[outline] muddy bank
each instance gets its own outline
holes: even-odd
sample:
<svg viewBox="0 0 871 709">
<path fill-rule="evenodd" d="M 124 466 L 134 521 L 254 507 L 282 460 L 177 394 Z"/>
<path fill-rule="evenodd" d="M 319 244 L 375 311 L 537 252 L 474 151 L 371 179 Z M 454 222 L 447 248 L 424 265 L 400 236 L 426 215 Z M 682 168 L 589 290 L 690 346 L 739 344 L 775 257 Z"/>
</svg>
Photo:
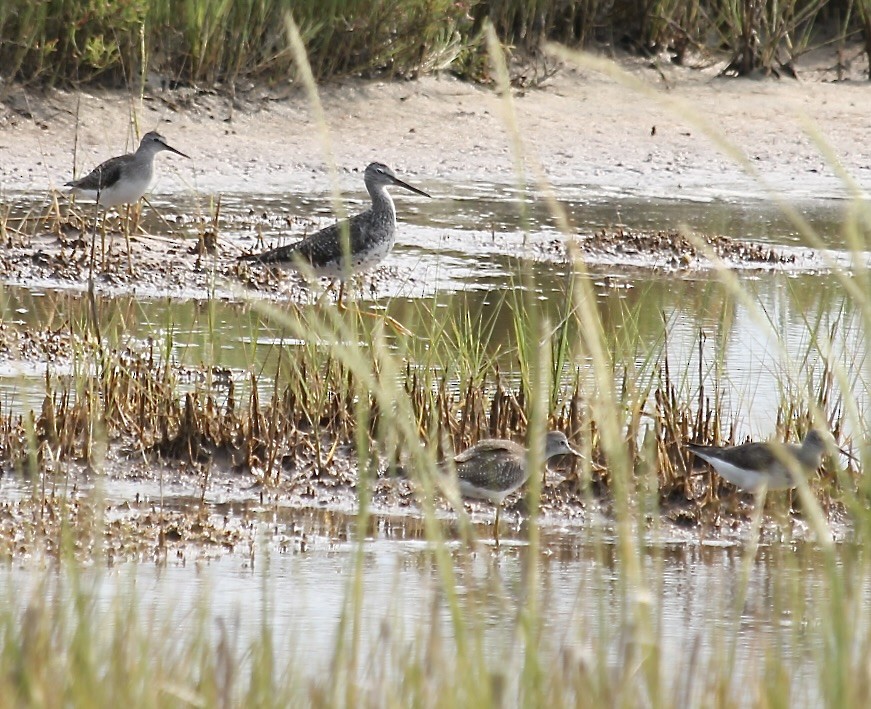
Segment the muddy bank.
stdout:
<svg viewBox="0 0 871 709">
<path fill-rule="evenodd" d="M 126 446 L 114 444 L 106 451 L 105 468 L 99 473 L 75 462 L 32 478 L 0 477 L 4 501 L 0 509 L 0 558 L 57 557 L 64 548 L 83 559 L 103 559 L 109 565 L 131 561 L 180 564 L 235 554 L 251 561 L 266 548 L 281 553 L 305 554 L 314 534 L 341 540 L 352 539 L 356 525 L 358 481 L 354 456 L 343 448 L 327 476 L 320 472 L 311 460 L 286 468 L 271 481 L 235 471 L 221 463 L 193 467 L 167 461 L 144 461 Z M 663 507 L 661 518 L 638 517 L 651 542 L 737 544 L 744 540 L 753 510 L 753 496 L 721 488 L 716 506 L 705 500 L 708 475 L 699 476 L 694 495 Z M 571 468 L 559 464 L 545 474 L 538 523 L 546 534 L 595 527 L 609 535 L 615 528 L 610 498 L 592 492 Z M 393 537 L 426 540 L 418 489 L 410 480 L 393 477 L 383 468 L 371 484 L 372 529 L 367 535 L 381 536 L 387 520 Z M 492 544 L 495 507 L 485 502 L 466 502 L 459 512 L 439 496 L 435 512 L 448 539 L 460 538 L 460 514 L 473 524 L 480 544 Z M 529 520 L 528 498 L 517 492 L 507 499 L 501 518 L 500 540 L 510 544 L 524 541 Z M 813 538 L 802 517 L 780 515 L 763 526 L 762 542 L 780 540 L 785 532 L 795 540 Z M 829 515 L 836 538 L 847 539 L 851 530 L 834 508 Z M 782 509 L 786 495 L 771 500 L 777 509 Z"/>
<path fill-rule="evenodd" d="M 143 130 L 157 128 L 194 159 L 160 155 L 152 195 L 174 207 L 169 222 L 152 217 L 145 227 L 150 236 L 133 236 L 129 268 L 125 242 L 116 235 L 98 238 L 119 248 L 99 257 L 98 287 L 104 291 L 205 298 L 213 291 L 216 272 L 220 297 L 230 297 L 239 284 L 249 292 L 300 295 L 298 284 L 235 267 L 235 256 L 258 246 L 256 239 L 224 238 L 224 230 L 280 237 L 285 243 L 328 222 L 308 223 L 309 214 L 250 214 L 250 222 L 240 225 L 238 212 L 213 225 L 221 195 L 264 195 L 328 193 L 333 183 L 329 168 L 333 159 L 338 169 L 335 186 L 347 197 L 361 198 L 360 172 L 375 158 L 392 164 L 400 174 L 447 202 L 469 185 L 516 185 L 516 165 L 506 127 L 504 102 L 490 89 L 438 75 L 411 82 L 347 82 L 322 87 L 322 99 L 329 125 L 327 141 L 313 119 L 304 95 L 293 86 L 251 87 L 231 98 L 190 88 L 147 92 L 141 101 L 122 94 L 95 90 L 39 93 L 7 86 L 0 108 L 0 208 L 50 214 L 51 191 L 111 155 L 133 147 L 132 120 Z M 865 145 L 867 81 L 832 82 L 832 57 L 822 53 L 804 58 L 799 80 L 741 80 L 718 78 L 718 65 L 695 69 L 622 57 L 620 68 L 653 89 L 662 101 L 642 95 L 607 76 L 565 66 L 540 88 L 516 92 L 512 99 L 523 140 L 524 170 L 531 181 L 541 167 L 559 199 L 615 201 L 632 195 L 699 200 L 751 200 L 768 197 L 766 184 L 789 202 L 851 196 L 815 142 L 820 135 L 860 188 L 871 170 Z M 91 273 L 89 226 L 76 219 L 38 228 L 7 222 L 7 247 L 0 256 L 0 278 L 12 284 L 79 285 Z M 629 225 L 580 235 L 577 241 L 588 263 L 674 269 L 711 266 L 681 234 Z M 711 234 L 703 236 L 727 265 L 817 270 L 831 262 L 804 251 L 775 250 Z M 691 107 L 750 162 L 758 175 L 751 175 L 684 114 L 667 104 L 675 99 Z M 533 246 L 540 257 L 565 262 L 567 250 L 561 238 Z M 94 217 L 83 202 L 81 216 Z M 500 200 L 515 198 L 500 188 Z M 21 207 L 23 191 L 31 207 Z"/>
<path fill-rule="evenodd" d="M 117 231 L 93 230 L 75 218 L 45 223 L 39 232 L 28 234 L 28 230 L 41 228 L 36 224 L 22 225 L 18 234 L 0 253 L 0 278 L 9 285 L 85 290 L 92 277 L 95 291 L 107 295 L 131 294 L 146 297 L 243 300 L 261 298 L 311 302 L 318 288 L 311 289 L 297 274 L 238 261 L 239 255 L 264 248 L 264 242 L 247 238 L 215 236 L 220 229 L 191 227 L 186 238 L 143 233 L 127 236 Z M 660 271 L 705 271 L 724 265 L 731 268 L 764 271 L 814 272 L 830 268 L 834 262 L 849 268 L 849 258 L 802 248 L 766 245 L 720 235 L 691 234 L 675 230 L 655 232 L 619 227 L 573 237 L 552 237 L 542 234 L 530 236 L 528 257 L 552 263 L 567 263 L 578 257 L 592 268 L 601 265 Z M 404 284 L 415 276 L 413 271 L 396 278 L 395 267 L 387 263 L 358 278 L 362 298 L 390 297 L 398 279 Z M 280 243 L 291 243 L 305 232 L 280 239 Z"/>
<path fill-rule="evenodd" d="M 446 75 L 409 82 L 351 81 L 322 87 L 321 96 L 328 122 L 328 143 L 315 123 L 303 93 L 293 85 L 240 89 L 232 99 L 193 89 L 147 91 L 143 99 L 95 89 L 42 94 L 7 86 L 0 109 L 0 191 L 46 192 L 108 158 L 134 146 L 128 127 L 134 120 L 141 130 L 158 129 L 194 160 L 162 156 L 155 192 L 195 204 L 216 193 L 271 193 L 329 189 L 331 157 L 339 168 L 338 188 L 357 190 L 359 171 L 376 158 L 445 195 L 460 181 L 514 183 L 516 168 L 504 118 L 505 105 L 490 88 L 461 82 Z M 623 57 L 620 66 L 664 99 L 646 97 L 595 71 L 565 67 L 541 87 L 513 95 L 528 176 L 539 168 L 556 187 L 590 194 L 764 198 L 767 191 L 688 118 L 691 110 L 750 162 L 768 186 L 788 200 L 848 197 L 848 191 L 817 144 L 815 130 L 859 186 L 869 184 L 871 166 L 865 146 L 867 131 L 867 81 L 833 81 L 834 54 L 806 55 L 796 80 L 719 79 L 719 64 L 696 69 Z M 665 104 L 677 99 L 686 110 Z"/>
</svg>

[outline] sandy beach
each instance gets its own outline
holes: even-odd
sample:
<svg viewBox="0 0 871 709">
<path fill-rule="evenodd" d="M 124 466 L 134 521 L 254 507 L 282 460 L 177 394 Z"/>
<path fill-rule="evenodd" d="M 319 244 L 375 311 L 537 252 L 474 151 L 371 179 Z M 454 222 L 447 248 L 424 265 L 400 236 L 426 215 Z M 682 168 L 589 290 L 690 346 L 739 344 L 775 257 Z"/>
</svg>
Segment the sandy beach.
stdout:
<svg viewBox="0 0 871 709">
<path fill-rule="evenodd" d="M 11 86 L 0 108 L 0 193 L 23 191 L 37 193 L 59 187 L 74 174 L 81 174 L 105 158 L 134 148 L 133 119 L 141 132 L 156 129 L 193 158 L 193 163 L 162 157 L 155 192 L 213 194 L 224 192 L 277 194 L 289 189 L 329 189 L 329 163 L 338 166 L 340 189 L 353 189 L 359 178 L 353 174 L 374 159 L 389 163 L 400 173 L 421 182 L 514 182 L 516 165 L 506 121 L 507 103 L 491 88 L 440 75 L 409 82 L 351 80 L 323 87 L 320 95 L 329 130 L 321 131 L 303 89 L 290 85 L 237 91 L 234 98 L 192 88 L 147 90 L 142 101 L 124 93 L 95 89 L 37 92 Z M 514 91 L 511 98 L 523 144 L 525 170 L 532 179 L 540 168 L 551 183 L 611 193 L 700 199 L 762 197 L 758 180 L 711 138 L 708 129 L 733 146 L 779 194 L 791 200 L 846 197 L 850 194 L 819 141 L 861 187 L 871 181 L 871 158 L 866 148 L 871 85 L 855 71 L 850 81 L 834 82 L 825 57 L 809 63 L 798 79 L 731 79 L 717 76 L 718 66 L 695 69 L 625 57 L 615 66 L 646 87 L 645 93 L 589 68 L 564 66 L 540 87 Z"/>
</svg>

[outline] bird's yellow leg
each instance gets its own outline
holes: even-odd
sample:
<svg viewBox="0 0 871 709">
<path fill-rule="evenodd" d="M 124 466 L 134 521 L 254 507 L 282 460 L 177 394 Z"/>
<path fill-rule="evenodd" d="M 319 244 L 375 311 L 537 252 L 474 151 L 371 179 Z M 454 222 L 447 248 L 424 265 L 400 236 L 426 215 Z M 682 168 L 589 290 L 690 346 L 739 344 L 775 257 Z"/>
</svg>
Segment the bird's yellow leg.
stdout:
<svg viewBox="0 0 871 709">
<path fill-rule="evenodd" d="M 406 336 L 411 336 L 413 333 L 391 316 L 384 313 L 377 313 L 361 310 L 357 307 L 357 313 L 363 315 L 380 320 L 382 320 L 393 329 L 398 334 Z"/>
<path fill-rule="evenodd" d="M 347 310 L 343 300 L 345 284 L 344 280 L 341 280 L 337 299 L 337 307 L 339 311 Z"/>
<path fill-rule="evenodd" d="M 130 234 L 130 217 L 131 207 L 128 203 L 126 207 L 126 211 L 123 228 L 124 232 L 125 242 L 127 250 L 127 269 L 129 275 L 133 275 Z M 136 220 L 136 226 L 138 229 L 138 216 L 139 212 L 137 207 L 133 207 L 134 213 Z"/>
<path fill-rule="evenodd" d="M 358 307 L 355 311 L 359 314 L 385 321 L 390 326 L 398 333 L 409 337 L 413 333 L 400 323 L 392 317 L 386 314 L 379 314 L 362 310 Z M 337 302 L 337 309 L 342 312 L 348 309 L 344 302 L 344 295 L 345 283 L 343 279 L 340 283 L 340 287 Z"/>
</svg>

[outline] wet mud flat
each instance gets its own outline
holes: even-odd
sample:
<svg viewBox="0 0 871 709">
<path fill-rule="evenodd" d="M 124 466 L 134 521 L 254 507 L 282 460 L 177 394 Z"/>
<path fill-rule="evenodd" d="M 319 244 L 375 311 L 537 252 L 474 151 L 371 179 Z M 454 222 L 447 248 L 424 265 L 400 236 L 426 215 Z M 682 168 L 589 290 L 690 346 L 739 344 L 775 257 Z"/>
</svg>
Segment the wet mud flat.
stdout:
<svg viewBox="0 0 871 709">
<path fill-rule="evenodd" d="M 802 81 L 722 79 L 713 65 L 701 70 L 621 54 L 619 67 L 654 90 L 651 97 L 629 89 L 619 80 L 588 70 L 565 66 L 540 89 L 516 92 L 514 103 L 518 127 L 534 161 L 542 166 L 553 185 L 583 185 L 585 190 L 665 196 L 702 194 L 759 198 L 760 180 L 723 152 L 692 117 L 693 111 L 709 119 L 709 126 L 764 174 L 766 185 L 790 198 L 846 197 L 847 190 L 808 131 L 808 121 L 821 129 L 829 146 L 850 175 L 861 181 L 867 169 L 864 147 L 867 130 L 864 80 L 835 81 L 831 68 L 839 63 L 831 51 L 803 57 L 814 65 L 801 70 Z M 330 189 L 321 134 L 302 88 L 285 85 L 253 86 L 225 97 L 193 88 L 174 90 L 149 89 L 139 103 L 126 94 L 98 89 L 40 92 L 10 84 L 0 107 L 4 160 L 0 168 L 0 185 L 39 194 L 70 180 L 73 161 L 87 169 L 132 147 L 120 127 L 129 125 L 131 109 L 145 130 L 157 129 L 194 160 L 188 164 L 161 163 L 161 191 L 179 194 L 192 187 L 207 194 L 242 192 L 273 194 Z M 504 101 L 491 89 L 442 74 L 411 81 L 346 80 L 322 87 L 321 95 L 336 162 L 342 170 L 360 169 L 373 160 L 384 162 L 411 178 L 515 184 L 516 168 L 504 119 Z M 359 184 L 359 177 L 342 177 L 343 189 Z M 646 107 L 639 121 L 638 102 Z M 384 136 L 383 125 L 391 126 L 390 136 Z M 446 141 L 444 125 L 453 127 Z"/>
<path fill-rule="evenodd" d="M 93 279 L 94 290 L 99 293 L 205 299 L 212 297 L 237 300 L 262 297 L 304 302 L 311 298 L 301 277 L 274 269 L 240 263 L 237 257 L 264 247 L 268 240 L 222 236 L 220 226 L 193 225 L 183 237 L 138 233 L 125 236 L 123 232 L 96 230 L 76 220 L 45 223 L 44 229 L 31 234 L 7 224 L 7 247 L 0 252 L 0 279 L 11 285 L 82 289 Z M 532 237 L 530 253 L 533 258 L 556 263 L 568 263 L 577 257 L 590 266 L 617 265 L 632 269 L 704 271 L 723 266 L 742 270 L 816 272 L 832 267 L 831 259 L 812 249 L 770 245 L 719 235 L 691 234 L 677 230 L 655 231 L 616 227 L 577 237 Z M 364 297 L 389 296 L 394 275 L 389 262 L 358 279 Z M 298 232 L 280 240 L 289 244 L 306 234 Z"/>
<path fill-rule="evenodd" d="M 9 371 L 46 372 L 47 400 L 28 422 L 7 414 L 4 477 L 26 478 L 32 491 L 6 506 L 7 554 L 21 555 L 41 544 L 56 551 L 60 530 L 96 512 L 111 523 L 102 539 L 85 536 L 78 542 L 84 552 L 102 545 L 114 559 L 177 556 L 197 547 L 214 552 L 252 548 L 264 518 L 277 510 L 318 509 L 349 515 L 355 511 L 360 484 L 369 485 L 375 514 L 397 515 L 414 527 L 421 516 L 420 489 L 409 481 L 391 476 L 388 463 L 380 464 L 377 479 L 361 483 L 354 453 L 346 436 L 319 436 L 299 419 L 290 422 L 276 448 L 266 451 L 262 426 L 268 412 L 236 395 L 237 404 L 226 404 L 249 373 L 181 366 L 160 360 L 155 342 L 128 342 L 126 351 L 105 352 L 96 332 L 74 332 L 69 327 L 40 331 L 6 323 L 0 329 L 0 364 Z M 116 229 L 103 233 L 76 219 L 48 221 L 36 233 L 7 229 L 8 245 L 0 254 L 0 273 L 6 283 L 84 291 L 92 278 L 95 293 L 244 302 L 249 298 L 311 303 L 316 294 L 295 275 L 238 263 L 238 255 L 263 245 L 262 215 L 253 223 L 241 223 L 249 235 L 240 237 L 240 219 L 231 218 L 231 235 L 225 236 L 218 221 L 176 222 L 185 238 L 135 233 L 128 238 Z M 562 265 L 577 257 L 594 269 L 599 265 L 652 271 L 702 273 L 721 266 L 772 272 L 816 271 L 828 267 L 825 257 L 810 250 L 672 230 L 646 231 L 623 226 L 573 238 L 533 235 L 529 258 Z M 714 475 L 695 475 L 664 496 L 660 519 L 646 519 L 648 525 L 664 524 L 680 537 L 737 540 L 745 531 L 753 499 L 722 485 Z M 607 527 L 611 516 L 607 469 L 601 459 L 584 466 L 560 464 L 544 478 L 540 511 L 542 525 L 582 526 L 596 520 Z M 85 357 L 96 377 L 107 357 L 138 387 L 149 388 L 154 398 L 115 402 L 121 416 L 109 423 L 107 439 L 96 457 L 89 447 L 87 425 L 94 410 L 79 409 L 68 393 L 75 361 Z M 389 263 L 363 278 L 363 293 L 371 297 L 388 294 L 393 267 Z M 484 502 L 464 506 L 484 538 L 489 538 L 496 509 Z M 505 517 L 519 535 L 528 513 L 526 498 L 517 494 L 507 501 Z M 31 430 L 39 440 L 37 473 L 22 452 Z M 270 535 L 279 546 L 301 547 L 302 541 L 282 528 Z M 441 499 L 437 507 L 449 531 L 457 524 L 458 512 Z M 147 423 L 134 423 L 142 406 L 163 410 Z M 807 532 L 800 518 L 792 516 L 789 523 L 798 538 Z M 161 367 L 175 384 L 159 387 Z M 686 456 L 676 457 L 678 467 L 688 469 Z"/>
<path fill-rule="evenodd" d="M 325 472 L 312 460 L 300 460 L 265 482 L 260 471 L 245 472 L 220 461 L 194 465 L 132 454 L 129 447 L 115 441 L 104 451 L 100 471 L 80 462 L 67 461 L 35 476 L 18 474 L 4 464 L 0 510 L 0 558 L 17 559 L 38 556 L 56 557 L 66 550 L 83 559 L 103 558 L 110 564 L 132 561 L 184 563 L 208 560 L 227 554 L 255 557 L 267 547 L 278 553 L 306 553 L 312 535 L 327 534 L 346 541 L 356 535 L 359 486 L 368 484 L 371 494 L 370 525 L 380 526 L 388 519 L 392 535 L 422 541 L 427 540 L 421 507 L 422 488 L 408 479 L 394 477 L 383 467 L 374 481 L 360 481 L 355 457 L 345 445 Z M 641 516 L 638 523 L 655 539 L 728 544 L 744 542 L 754 505 L 753 496 L 722 488 L 715 506 L 708 501 L 710 476 L 700 476 L 693 486 L 697 499 L 676 500 L 663 507 L 661 517 Z M 574 530 L 574 534 L 592 526 L 609 535 L 615 526 L 608 494 L 594 494 L 568 466 L 556 465 L 545 473 L 536 523 L 545 531 Z M 465 502 L 462 510 L 454 510 L 444 496 L 436 494 L 436 514 L 446 538 L 459 538 L 461 517 L 473 523 L 478 541 L 486 546 L 493 543 L 495 508 L 487 502 Z M 785 499 L 773 499 L 774 516 L 762 529 L 762 541 L 780 539 L 785 534 L 796 540 L 813 536 L 801 516 L 785 514 Z M 523 492 L 512 495 L 503 508 L 500 537 L 503 542 L 523 541 L 529 521 L 528 496 Z M 847 538 L 850 530 L 837 509 L 831 509 L 830 518 L 835 536 Z M 329 530 L 311 528 L 311 515 L 332 521 Z M 381 535 L 374 526 L 367 535 Z"/>
<path fill-rule="evenodd" d="M 304 531 L 297 530 L 293 510 L 326 510 L 350 518 L 356 514 L 361 492 L 366 489 L 374 516 L 391 516 L 419 531 L 428 488 L 436 491 L 435 509 L 449 537 L 456 534 L 459 520 L 469 514 L 481 540 L 492 537 L 495 506 L 471 501 L 454 510 L 436 482 L 427 488 L 418 475 L 398 476 L 389 456 L 374 448 L 368 452 L 374 458 L 360 465 L 353 443 L 353 424 L 346 406 L 331 395 L 327 407 L 312 411 L 289 389 L 269 402 L 259 400 L 256 387 L 244 394 L 234 376 L 181 368 L 160 360 L 156 353 L 102 352 L 86 336 L 82 343 L 64 334 L 35 339 L 2 329 L 3 351 L 40 359 L 51 357 L 56 370 L 72 348 L 94 349 L 93 372 L 86 379 L 46 374 L 46 392 L 41 409 L 23 417 L 4 410 L 0 416 L 0 486 L 5 490 L 0 519 L 6 543 L 0 551 L 13 558 L 40 550 L 55 553 L 67 542 L 85 556 L 98 552 L 115 560 L 196 556 L 253 550 L 264 537 L 281 549 L 304 549 Z M 639 524 L 680 539 L 738 541 L 745 532 L 755 501 L 709 472 L 693 471 L 687 451 L 674 443 L 659 463 L 665 467 L 658 478 L 659 513 L 642 513 L 639 497 Z M 543 476 L 538 521 L 547 528 L 581 528 L 594 524 L 608 530 L 613 519 L 609 472 L 603 453 L 596 450 L 585 460 L 558 459 Z M 528 497 L 517 493 L 508 498 L 503 510 L 504 538 L 522 537 L 529 516 Z M 772 533 L 781 534 L 784 524 L 795 539 L 810 535 L 791 495 L 779 495 L 770 504 L 782 513 Z M 818 481 L 830 521 L 846 536 L 847 527 L 838 523 L 844 511 L 825 489 L 833 479 L 830 470 Z M 490 395 L 484 388 L 470 395 L 473 409 Z M 182 395 L 179 383 L 192 379 L 199 382 Z M 574 429 L 569 420 L 560 420 L 559 428 Z M 494 421 L 504 426 L 510 411 Z"/>
<path fill-rule="evenodd" d="M 164 423 L 137 424 L 140 409 L 118 400 L 119 415 L 97 456 L 87 446 L 86 422 L 94 418 L 54 389 L 28 421 L 7 413 L 3 434 L 9 455 L 3 463 L 3 483 L 18 483 L 23 495 L 7 513 L 14 539 L 35 539 L 46 515 L 58 519 L 105 484 L 105 513 L 120 521 L 116 554 L 178 553 L 186 544 L 235 549 L 252 543 L 254 523 L 278 509 L 354 511 L 361 481 L 347 437 L 321 439 L 300 424 L 266 466 L 250 436 L 259 408 L 233 418 L 226 408 L 226 382 L 240 379 L 239 373 L 175 368 L 172 377 L 193 383 L 223 381 L 222 397 L 198 398 L 185 425 L 187 393 L 179 389 L 161 392 Z M 292 275 L 237 264 L 239 254 L 303 236 L 315 227 L 287 214 L 233 214 L 201 208 L 203 194 L 326 194 L 332 185 L 318 136 L 301 93 L 265 97 L 236 112 L 219 96 L 186 103 L 184 112 L 166 91 L 140 104 L 145 122 L 197 159 L 191 164 L 160 163 L 162 193 L 199 201 L 198 217 L 166 216 L 126 239 L 116 218 L 105 233 L 93 229 L 93 214 L 85 207 L 79 215 L 68 215 L 65 206 L 24 224 L 7 212 L 4 219 L 5 248 L 0 251 L 0 278 L 6 284 L 85 291 L 91 283 L 96 294 L 244 302 L 249 299 L 311 303 L 318 294 Z M 650 102 L 648 123 L 637 123 L 637 94 L 591 72 L 566 70 L 545 89 L 515 96 L 521 132 L 554 184 L 575 195 L 589 191 L 619 201 L 621 195 L 700 195 L 707 198 L 759 198 L 759 185 L 694 126 L 687 128 L 665 106 Z M 370 160 L 383 160 L 411 179 L 443 180 L 446 194 L 455 183 L 511 185 L 516 175 L 498 98 L 489 91 L 441 77 L 411 82 L 352 82 L 326 89 L 323 96 L 335 144 L 341 191 L 360 195 L 359 171 Z M 867 116 L 858 97 L 865 85 L 778 82 L 728 83 L 671 66 L 651 72 L 644 62 L 627 67 L 721 120 L 724 137 L 765 167 L 769 180 L 794 198 L 844 197 L 844 185 L 825 165 L 797 117 L 807 112 L 822 125 L 837 125 L 830 138 L 850 173 L 862 175 Z M 567 264 L 578 255 L 591 268 L 703 273 L 720 266 L 774 273 L 816 272 L 832 267 L 827 254 L 712 234 L 690 235 L 673 228 L 593 228 L 568 238 L 549 232 L 532 235 L 529 254 L 544 264 Z M 3 184 L 40 195 L 68 180 L 72 144 L 83 148 L 75 163 L 90 166 L 121 149 L 105 150 L 129 116 L 126 102 L 99 92 L 73 94 L 58 92 L 34 102 L 31 117 L 5 112 Z M 644 524 L 668 524 L 679 534 L 740 535 L 749 516 L 749 499 L 704 473 L 672 487 L 662 498 L 662 518 Z M 7 371 L 49 372 L 59 380 L 83 352 L 96 374 L 106 353 L 95 335 L 37 331 L 5 324 L 0 336 L 0 359 Z M 559 467 L 544 480 L 542 523 L 558 526 L 609 518 L 607 469 L 595 459 L 583 468 Z M 383 464 L 371 485 L 375 511 L 403 516 L 412 527 L 420 517 L 420 502 L 412 483 L 391 477 Z M 364 281 L 364 298 L 390 297 L 395 266 L 389 262 Z M 153 366 L 144 341 L 127 354 L 110 353 L 109 359 L 136 373 Z M 474 502 L 466 507 L 487 533 L 494 509 Z M 20 453 L 34 431 L 41 446 L 35 469 Z M 507 518 L 522 519 L 526 503 L 519 495 L 508 500 Z M 395 126 L 398 140 L 372 142 L 381 122 Z M 80 102 L 89 123 L 80 127 L 72 107 Z M 454 141 L 443 141 L 440 126 L 454 125 Z M 804 522 L 793 512 L 788 522 L 800 532 Z M 457 513 L 439 503 L 449 526 Z M 771 130 L 771 115 L 783 116 L 778 132 Z M 573 140 L 579 125 L 589 126 L 582 141 Z M 154 385 L 149 378 L 139 378 L 129 388 Z M 61 138 L 44 146 L 45 129 Z M 48 525 L 44 534 L 55 538 L 60 527 Z M 785 143 L 781 135 L 790 131 L 801 138 Z M 507 201 L 502 187 L 493 189 L 499 202 Z M 826 511 L 834 522 L 840 514 L 834 506 Z M 9 553 L 28 553 L 28 543 Z M 476 210 L 471 221 L 484 230 Z"/>
</svg>

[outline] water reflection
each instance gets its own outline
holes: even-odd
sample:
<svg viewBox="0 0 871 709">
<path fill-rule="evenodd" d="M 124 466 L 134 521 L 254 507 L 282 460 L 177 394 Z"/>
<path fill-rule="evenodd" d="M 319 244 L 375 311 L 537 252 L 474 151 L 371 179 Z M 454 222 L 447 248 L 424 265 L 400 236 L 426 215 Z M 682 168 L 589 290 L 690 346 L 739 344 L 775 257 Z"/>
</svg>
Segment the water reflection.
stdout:
<svg viewBox="0 0 871 709">
<path fill-rule="evenodd" d="M 278 666 L 304 656 L 303 672 L 313 678 L 329 670 L 356 560 L 355 519 L 332 511 L 281 509 L 261 525 L 256 549 L 212 559 L 189 548 L 182 559 L 161 567 L 127 564 L 108 570 L 91 567 L 84 571 L 85 588 L 91 588 L 105 623 L 118 622 L 117 601 L 136 597 L 141 621 L 175 629 L 172 638 L 193 637 L 205 612 L 208 630 L 220 622 L 233 631 L 237 647 L 245 648 L 266 624 L 276 640 Z M 737 641 L 733 690 L 738 693 L 760 680 L 766 656 L 774 651 L 786 664 L 797 696 L 817 697 L 815 665 L 825 654 L 828 587 L 825 554 L 811 544 L 790 542 L 761 547 L 751 567 L 746 599 L 740 607 L 739 585 L 745 553 L 742 548 L 671 540 L 669 529 L 651 531 L 641 563 L 661 661 L 662 680 L 669 686 L 680 686 L 689 670 L 699 673 L 723 660 Z M 529 565 L 537 565 L 537 586 L 544 624 L 540 640 L 545 657 L 557 657 L 566 651 L 602 653 L 605 662 L 619 666 L 622 632 L 634 613 L 627 603 L 639 593 L 628 587 L 617 549 L 607 529 L 587 526 L 573 529 L 542 528 L 543 554 L 533 556 L 525 543 L 506 543 L 497 553 L 489 544 L 469 549 L 457 542 L 448 542 L 463 618 L 483 630 L 481 650 L 494 671 L 508 671 L 522 661 L 523 649 L 517 627 L 518 615 L 528 596 Z M 378 515 L 371 520 L 362 547 L 360 657 L 391 655 L 400 663 L 408 646 L 436 632 L 449 641 L 454 630 L 432 547 L 422 539 L 419 520 Z M 0 568 L 0 596 L 15 607 L 30 598 L 38 575 L 27 565 Z M 865 583 L 851 590 L 858 595 L 856 631 L 861 638 L 871 598 Z M 850 564 L 856 550 L 844 544 L 837 549 L 838 564 Z M 305 546 L 284 543 L 305 537 Z M 390 641 L 384 645 L 384 628 L 389 628 Z"/>
<path fill-rule="evenodd" d="M 860 317 L 836 277 L 827 273 L 736 273 L 747 300 L 743 300 L 709 273 L 671 274 L 599 264 L 589 274 L 607 339 L 618 363 L 644 371 L 667 358 L 686 391 L 696 392 L 700 374 L 721 391 L 741 435 L 766 435 L 774 429 L 777 406 L 785 389 L 819 380 L 825 364 L 817 351 L 830 349 L 848 374 L 840 381 L 855 389 L 861 411 L 867 406 L 867 387 L 862 380 L 867 348 Z M 546 208 L 536 200 L 522 213 L 518 192 L 504 185 L 459 185 L 450 198 L 401 204 L 399 242 L 388 260 L 389 274 L 378 283 L 390 293 L 367 307 L 382 307 L 420 338 L 416 347 L 425 352 L 432 331 L 450 310 L 469 320 L 469 337 L 484 354 L 497 357 L 509 379 L 517 348 L 513 314 L 521 307 L 534 308 L 555 326 L 566 317 L 571 281 L 568 266 L 535 256 L 529 245 L 547 243 L 556 238 Z M 233 301 L 118 296 L 100 298 L 101 329 L 108 341 L 139 347 L 149 342 L 181 365 L 229 368 L 241 382 L 249 369 L 261 373 L 270 394 L 268 378 L 277 372 L 281 348 L 294 345 L 280 318 Z M 776 208 L 761 202 L 741 203 L 652 200 L 625 196 L 619 201 L 601 196 L 565 201 L 570 217 L 583 233 L 620 220 L 637 228 L 662 229 L 687 224 L 701 230 L 781 244 L 795 242 L 795 230 Z M 300 229 L 297 218 L 331 220 L 329 196 L 290 194 L 280 198 L 245 195 L 224 195 L 222 237 L 250 248 L 255 231 L 241 226 L 259 218 L 267 241 Z M 9 287 L 3 289 L 2 322 L 12 328 L 83 331 L 89 315 L 84 299 L 77 293 Z M 45 370 L 22 366 L 0 369 L 0 404 L 22 411 L 41 399 Z M 802 205 L 803 216 L 832 244 L 839 245 L 843 203 L 821 201 Z M 146 222 L 159 232 L 166 228 L 146 209 Z M 706 338 L 700 367 L 698 349 L 699 337 Z M 570 329 L 569 342 L 578 342 L 579 332 Z M 156 207 L 170 212 L 170 206 L 157 199 Z M 279 317 L 286 304 L 275 304 Z"/>
</svg>

